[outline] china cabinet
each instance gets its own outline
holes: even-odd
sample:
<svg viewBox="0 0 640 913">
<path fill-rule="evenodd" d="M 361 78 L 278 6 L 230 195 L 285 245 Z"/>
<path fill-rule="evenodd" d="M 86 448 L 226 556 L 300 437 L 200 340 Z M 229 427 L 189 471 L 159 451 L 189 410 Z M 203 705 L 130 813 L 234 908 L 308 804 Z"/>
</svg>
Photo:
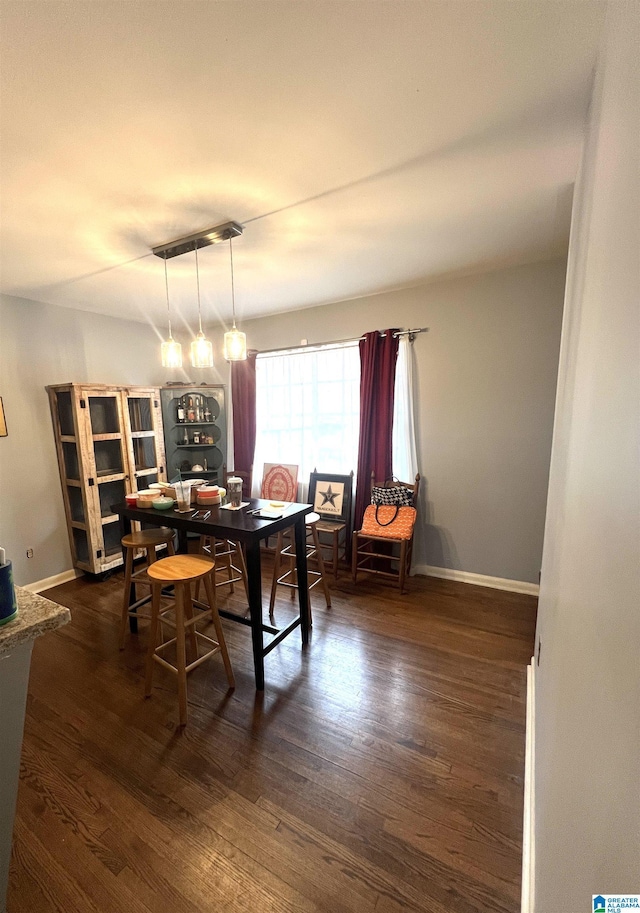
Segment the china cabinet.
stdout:
<svg viewBox="0 0 640 913">
<path fill-rule="evenodd" d="M 227 431 L 225 385 L 166 385 L 161 390 L 161 396 L 168 478 L 172 480 L 179 476 L 183 478 L 203 478 L 212 484 L 223 484 L 227 457 Z"/>
<path fill-rule="evenodd" d="M 166 480 L 164 443 L 159 388 L 114 386 L 70 383 L 46 387 L 50 403 L 68 533 L 74 566 L 93 574 L 102 573 L 122 564 L 118 517 L 110 510 L 113 504 L 124 501 L 125 494 L 148 488 L 151 483 Z"/>
</svg>

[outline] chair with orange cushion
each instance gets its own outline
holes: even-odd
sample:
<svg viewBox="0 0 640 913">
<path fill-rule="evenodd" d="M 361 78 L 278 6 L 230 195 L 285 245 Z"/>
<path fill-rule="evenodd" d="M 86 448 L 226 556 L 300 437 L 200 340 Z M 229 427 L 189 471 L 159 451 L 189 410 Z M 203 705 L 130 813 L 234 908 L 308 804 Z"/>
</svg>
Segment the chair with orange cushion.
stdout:
<svg viewBox="0 0 640 913">
<path fill-rule="evenodd" d="M 398 581 L 401 594 L 405 592 L 405 579 L 410 569 L 416 514 L 407 510 L 406 522 L 400 517 L 392 530 L 378 525 L 375 521 L 375 512 L 372 508 L 366 512 L 361 529 L 353 532 L 352 543 L 352 576 L 355 584 L 359 571 L 388 577 Z M 385 487 L 401 487 L 410 491 L 413 508 L 417 506 L 420 477 L 418 473 L 413 483 L 395 482 L 385 483 Z M 371 487 L 375 486 L 375 476 L 372 472 Z M 393 516 L 393 507 L 386 510 Z"/>
</svg>

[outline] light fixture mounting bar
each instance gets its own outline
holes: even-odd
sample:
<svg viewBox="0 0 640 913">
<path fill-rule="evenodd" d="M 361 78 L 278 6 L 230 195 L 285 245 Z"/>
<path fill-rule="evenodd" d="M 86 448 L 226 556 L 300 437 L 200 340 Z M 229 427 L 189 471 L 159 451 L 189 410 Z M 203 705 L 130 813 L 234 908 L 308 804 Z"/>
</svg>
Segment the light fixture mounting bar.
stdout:
<svg viewBox="0 0 640 913">
<path fill-rule="evenodd" d="M 166 260 L 200 248 L 228 240 L 243 233 L 243 226 L 233 220 L 213 227 L 152 248 L 152 254 Z"/>
</svg>

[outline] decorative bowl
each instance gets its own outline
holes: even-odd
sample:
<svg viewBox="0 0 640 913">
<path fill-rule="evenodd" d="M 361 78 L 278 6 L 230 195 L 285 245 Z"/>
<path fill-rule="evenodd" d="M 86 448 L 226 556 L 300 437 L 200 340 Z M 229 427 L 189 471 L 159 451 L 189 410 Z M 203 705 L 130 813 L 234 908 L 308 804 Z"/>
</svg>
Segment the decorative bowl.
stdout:
<svg viewBox="0 0 640 913">
<path fill-rule="evenodd" d="M 164 510 L 169 509 L 173 507 L 175 502 L 173 498 L 161 496 L 161 497 L 154 499 L 152 503 L 153 508 L 160 510 Z"/>
<path fill-rule="evenodd" d="M 153 501 L 160 497 L 161 495 L 159 490 L 145 489 L 137 492 L 137 508 L 147 508 L 152 506 Z"/>
</svg>

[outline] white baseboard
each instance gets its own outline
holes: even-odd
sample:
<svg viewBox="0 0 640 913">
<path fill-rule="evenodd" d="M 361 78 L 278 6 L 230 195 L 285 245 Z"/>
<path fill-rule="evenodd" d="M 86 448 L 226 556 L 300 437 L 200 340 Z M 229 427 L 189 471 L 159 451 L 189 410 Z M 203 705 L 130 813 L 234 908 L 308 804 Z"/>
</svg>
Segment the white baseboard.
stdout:
<svg viewBox="0 0 640 913">
<path fill-rule="evenodd" d="M 36 594 L 53 587 L 70 581 L 80 576 L 80 572 L 71 569 L 58 574 L 26 585 L 22 588 Z"/>
<path fill-rule="evenodd" d="M 523 835 L 522 884 L 521 899 L 521 913 L 533 913 L 535 906 L 534 890 L 535 886 L 535 775 L 535 660 L 533 657 L 531 663 L 527 668 L 527 699 L 526 722 L 525 771 L 524 792 Z"/>
<path fill-rule="evenodd" d="M 488 587 L 505 591 L 537 596 L 539 592 L 539 585 L 527 582 L 489 576 L 447 568 L 443 568 L 427 565 L 413 565 L 412 574 L 420 574 L 480 586 Z"/>
</svg>

